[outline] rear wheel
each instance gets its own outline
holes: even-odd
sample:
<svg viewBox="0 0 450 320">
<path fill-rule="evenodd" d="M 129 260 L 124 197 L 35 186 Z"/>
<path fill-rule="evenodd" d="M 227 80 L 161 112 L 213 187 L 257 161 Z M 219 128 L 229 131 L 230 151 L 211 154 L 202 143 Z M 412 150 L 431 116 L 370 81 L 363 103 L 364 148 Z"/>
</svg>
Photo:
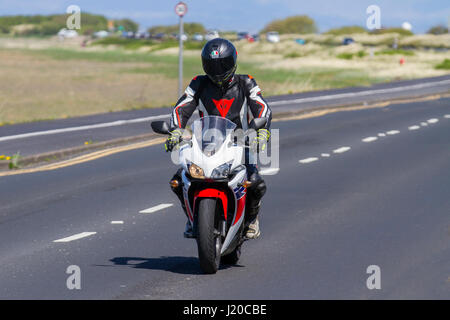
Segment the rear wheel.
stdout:
<svg viewBox="0 0 450 320">
<path fill-rule="evenodd" d="M 208 274 L 213 274 L 217 272 L 220 264 L 220 253 L 222 245 L 221 237 L 216 225 L 216 206 L 217 202 L 215 199 L 203 198 L 199 200 L 198 207 L 198 230 L 197 241 L 199 260 L 201 269 Z"/>
</svg>

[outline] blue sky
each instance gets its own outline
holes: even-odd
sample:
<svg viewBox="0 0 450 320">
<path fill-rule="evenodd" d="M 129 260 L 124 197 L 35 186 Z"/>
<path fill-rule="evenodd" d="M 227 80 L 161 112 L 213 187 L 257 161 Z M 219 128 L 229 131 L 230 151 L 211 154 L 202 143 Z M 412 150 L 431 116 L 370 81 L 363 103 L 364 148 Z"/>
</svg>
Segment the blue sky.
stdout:
<svg viewBox="0 0 450 320">
<path fill-rule="evenodd" d="M 222 30 L 230 30 L 256 32 L 260 30 L 271 20 L 299 14 L 306 14 L 312 17 L 316 22 L 320 31 L 325 31 L 330 28 L 345 25 L 358 25 L 365 26 L 367 17 L 366 9 L 369 5 L 376 4 L 381 8 L 381 22 L 383 26 L 400 26 L 405 20 L 412 24 L 414 32 L 419 33 L 427 32 L 428 28 L 437 24 L 447 25 L 450 14 L 450 0 L 323 0 L 305 1 L 283 0 L 186 0 L 189 10 L 185 18 L 186 22 L 201 22 L 208 28 L 216 28 Z M 139 23 L 142 30 L 153 25 L 177 23 L 177 17 L 174 12 L 174 6 L 179 1 L 131 0 L 121 1 L 115 0 L 0 0 L 0 15 L 65 13 L 66 8 L 70 5 L 78 5 L 82 11 L 103 14 L 111 18 L 121 18 L 128 17 Z"/>
</svg>

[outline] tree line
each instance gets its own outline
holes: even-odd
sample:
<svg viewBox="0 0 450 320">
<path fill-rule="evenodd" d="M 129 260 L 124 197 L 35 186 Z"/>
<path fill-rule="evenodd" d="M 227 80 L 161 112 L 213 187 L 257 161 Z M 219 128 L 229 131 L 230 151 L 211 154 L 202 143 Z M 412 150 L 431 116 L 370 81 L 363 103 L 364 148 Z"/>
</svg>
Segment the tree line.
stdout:
<svg viewBox="0 0 450 320">
<path fill-rule="evenodd" d="M 18 35 L 53 35 L 66 26 L 66 22 L 68 15 L 63 14 L 57 15 L 36 15 L 28 16 L 24 15 L 6 16 L 0 17 L 0 33 Z M 312 18 L 305 15 L 299 15 L 275 20 L 266 25 L 261 31 L 262 34 L 271 31 L 276 31 L 282 34 L 299 34 L 318 33 L 318 28 L 315 22 Z M 89 35 L 100 30 L 107 30 L 108 26 L 108 19 L 102 15 L 83 13 L 81 16 L 81 30 L 78 30 L 80 34 Z M 376 34 L 394 32 L 404 35 L 412 35 L 411 31 L 400 28 L 384 28 L 370 32 L 360 26 L 345 26 L 331 29 L 324 33 L 335 35 L 342 35 L 356 33 L 367 33 Z M 139 24 L 130 19 L 113 20 L 116 30 L 120 25 L 120 30 L 138 32 Z M 147 31 L 153 34 L 162 33 L 169 34 L 178 33 L 178 24 L 172 25 L 163 25 L 150 27 Z M 207 31 L 201 23 L 184 23 L 184 29 L 185 33 L 190 34 L 199 33 L 203 34 Z M 444 26 L 438 25 L 429 29 L 427 33 L 434 34 L 439 34 L 448 33 L 448 29 Z"/>
<path fill-rule="evenodd" d="M 0 33 L 16 35 L 39 35 L 43 36 L 50 35 L 54 35 L 61 29 L 66 27 L 66 22 L 69 15 L 63 14 L 56 14 L 54 15 L 26 15 L 4 16 L 0 17 Z M 85 35 L 89 35 L 100 30 L 107 30 L 108 26 L 108 20 L 105 16 L 87 13 L 83 13 L 81 16 L 81 28 L 78 32 Z M 139 26 L 137 23 L 129 19 L 122 19 L 118 20 L 114 20 L 115 27 L 122 26 L 125 31 L 137 31 Z"/>
</svg>

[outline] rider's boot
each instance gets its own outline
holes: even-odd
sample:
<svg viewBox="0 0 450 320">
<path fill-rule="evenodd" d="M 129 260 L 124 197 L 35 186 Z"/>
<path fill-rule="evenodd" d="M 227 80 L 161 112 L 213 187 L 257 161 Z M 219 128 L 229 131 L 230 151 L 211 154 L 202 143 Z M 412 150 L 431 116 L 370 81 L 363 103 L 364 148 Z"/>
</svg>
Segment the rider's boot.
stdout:
<svg viewBox="0 0 450 320">
<path fill-rule="evenodd" d="M 258 215 L 260 207 L 260 201 L 257 206 L 253 207 L 247 209 L 246 216 L 246 222 L 245 237 L 249 239 L 256 239 L 260 236 L 261 232 L 260 232 Z"/>
<path fill-rule="evenodd" d="M 175 187 L 171 185 L 171 190 L 176 194 L 180 201 L 180 203 L 187 218 L 187 222 L 185 228 L 185 230 L 183 234 L 185 238 L 194 238 L 194 235 L 192 225 L 189 219 L 186 207 L 184 201 L 182 189 L 181 184 L 182 181 L 181 176 L 181 169 L 179 169 L 172 178 L 171 182 L 172 181 L 175 180 L 179 181 L 178 186 Z"/>
<path fill-rule="evenodd" d="M 258 214 L 261 206 L 261 200 L 264 195 L 266 191 L 266 185 L 263 179 L 258 173 L 256 166 L 247 166 L 250 178 L 249 179 L 252 184 L 248 191 L 246 205 L 245 222 L 245 227 L 244 231 L 246 239 L 255 239 L 259 237 L 261 233 L 260 231 L 259 224 Z"/>
<path fill-rule="evenodd" d="M 184 234 L 183 234 L 185 238 L 195 238 L 193 231 L 192 225 L 189 219 L 188 219 L 186 223 Z"/>
</svg>

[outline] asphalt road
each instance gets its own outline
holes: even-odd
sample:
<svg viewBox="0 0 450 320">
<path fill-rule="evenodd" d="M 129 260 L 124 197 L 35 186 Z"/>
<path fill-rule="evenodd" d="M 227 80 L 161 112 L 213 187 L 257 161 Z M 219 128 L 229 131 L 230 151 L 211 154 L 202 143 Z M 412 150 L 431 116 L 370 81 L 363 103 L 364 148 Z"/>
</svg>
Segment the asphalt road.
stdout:
<svg viewBox="0 0 450 320">
<path fill-rule="evenodd" d="M 74 118 L 35 122 L 12 125 L 0 126 L 0 154 L 12 155 L 18 152 L 23 156 L 27 156 L 54 151 L 62 149 L 83 146 L 86 141 L 99 142 L 149 133 L 148 121 L 133 122 L 151 117 L 161 117 L 170 115 L 171 108 L 156 108 L 152 109 L 134 110 L 108 113 Z M 378 84 L 368 87 L 353 87 L 267 97 L 269 103 L 274 113 L 296 112 L 326 107 L 339 106 L 347 104 L 360 104 L 373 103 L 378 101 L 402 98 L 408 98 L 450 92 L 450 75 L 443 76 Z M 57 133 L 41 134 L 50 130 L 58 130 Z"/>
<path fill-rule="evenodd" d="M 223 267 L 216 275 L 202 275 L 199 269 L 195 241 L 182 238 L 185 220 L 175 196 L 169 191 L 168 180 L 176 169 L 160 145 L 119 153 L 92 161 L 52 171 L 0 177 L 0 299 L 329 299 L 450 299 L 450 98 L 397 105 L 381 108 L 330 114 L 323 117 L 273 123 L 272 127 L 280 130 L 280 169 L 277 175 L 265 176 L 268 186 L 261 214 L 262 238 L 245 242 L 240 265 Z M 75 264 L 81 269 L 81 290 L 68 290 L 66 268 Z M 366 268 L 375 264 L 381 269 L 381 290 L 368 290 Z M 138 213 L 161 204 L 174 204 L 169 207 L 149 213 Z M 77 240 L 65 239 L 84 232 L 95 232 Z M 69 242 L 53 242 L 62 238 Z M 120 220 L 124 224 L 111 224 Z"/>
</svg>

